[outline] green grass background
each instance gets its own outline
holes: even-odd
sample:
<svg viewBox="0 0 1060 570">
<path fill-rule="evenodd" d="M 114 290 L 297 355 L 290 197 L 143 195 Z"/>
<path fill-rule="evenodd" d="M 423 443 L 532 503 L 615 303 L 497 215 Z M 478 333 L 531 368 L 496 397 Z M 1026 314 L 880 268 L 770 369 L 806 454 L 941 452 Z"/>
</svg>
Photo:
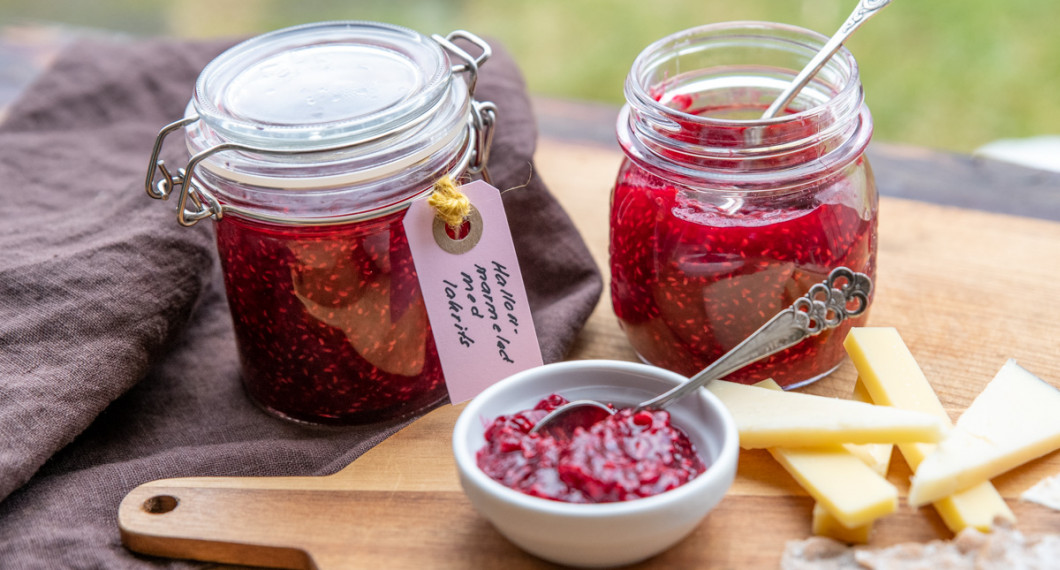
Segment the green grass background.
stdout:
<svg viewBox="0 0 1060 570">
<path fill-rule="evenodd" d="M 769 20 L 799 25 L 830 35 L 853 9 L 854 0 L 348 0 L 171 0 L 163 1 L 105 0 L 0 0 L 0 25 L 44 21 L 137 34 L 194 37 L 248 35 L 305 22 L 335 19 L 363 19 L 401 24 L 425 33 L 443 33 L 460 28 L 499 39 L 517 58 L 533 94 L 620 104 L 624 78 L 634 57 L 650 42 L 679 30 L 703 24 L 731 20 Z M 1053 0 L 897 0 L 856 34 L 848 45 L 859 61 L 870 107 L 876 117 L 876 139 L 966 152 L 994 139 L 1060 133 L 1060 3 Z"/>
</svg>

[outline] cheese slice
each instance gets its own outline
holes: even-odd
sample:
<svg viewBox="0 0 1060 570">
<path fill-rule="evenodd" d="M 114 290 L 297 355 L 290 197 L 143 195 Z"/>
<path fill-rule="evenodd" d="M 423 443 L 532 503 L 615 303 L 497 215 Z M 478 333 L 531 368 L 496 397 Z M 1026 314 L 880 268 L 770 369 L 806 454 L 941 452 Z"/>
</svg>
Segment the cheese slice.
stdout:
<svg viewBox="0 0 1060 570">
<path fill-rule="evenodd" d="M 913 506 L 923 505 L 979 484 L 1031 460 L 1060 448 L 1060 391 L 1009 360 L 958 420 L 954 429 L 918 467 L 912 480 L 908 501 Z"/>
<path fill-rule="evenodd" d="M 951 425 L 948 415 L 922 371 L 895 328 L 853 328 L 845 339 L 844 345 L 859 373 L 859 380 L 864 386 L 870 398 L 877 404 L 930 413 Z M 988 533 L 997 517 L 1015 523 L 1015 516 L 992 484 L 986 482 L 937 501 L 933 505 L 949 529 L 956 534 L 969 526 Z M 926 456 L 936 449 L 936 444 L 922 443 L 905 443 L 898 446 L 908 465 L 914 472 Z"/>
<path fill-rule="evenodd" d="M 737 424 L 741 447 L 748 449 L 778 447 L 804 447 L 834 445 L 846 443 L 876 443 L 922 441 L 937 442 L 945 434 L 945 426 L 938 418 L 926 413 L 884 407 L 854 401 L 795 392 L 778 392 L 716 379 L 707 387 L 726 404 Z"/>
<path fill-rule="evenodd" d="M 828 537 L 838 541 L 853 544 L 862 544 L 867 543 L 871 535 L 874 521 L 850 527 L 843 524 L 824 507 L 819 503 L 815 503 L 812 514 L 812 531 L 814 535 Z M 846 444 L 842 446 L 882 477 L 886 477 L 893 452 L 893 444 L 874 443 L 876 444 Z M 871 397 L 862 380 L 858 378 L 855 384 L 852 396 L 854 400 L 871 403 Z"/>
<path fill-rule="evenodd" d="M 865 544 L 869 541 L 875 521 L 870 521 L 864 524 L 851 527 L 844 525 L 835 517 L 820 503 L 815 503 L 812 512 L 812 523 L 811 530 L 813 535 L 831 538 L 837 541 L 849 544 Z"/>
<path fill-rule="evenodd" d="M 770 449 L 771 454 L 799 483 L 811 496 L 844 526 L 853 527 L 866 524 L 882 516 L 895 512 L 898 506 L 897 489 L 890 483 L 840 445 L 830 446 Z"/>
<path fill-rule="evenodd" d="M 880 517 L 893 512 L 898 508 L 897 489 L 874 470 L 840 444 L 822 447 L 770 448 L 769 452 L 796 480 L 838 523 L 839 527 L 861 527 Z M 782 388 L 770 379 L 756 384 L 755 388 L 783 393 Z"/>
</svg>

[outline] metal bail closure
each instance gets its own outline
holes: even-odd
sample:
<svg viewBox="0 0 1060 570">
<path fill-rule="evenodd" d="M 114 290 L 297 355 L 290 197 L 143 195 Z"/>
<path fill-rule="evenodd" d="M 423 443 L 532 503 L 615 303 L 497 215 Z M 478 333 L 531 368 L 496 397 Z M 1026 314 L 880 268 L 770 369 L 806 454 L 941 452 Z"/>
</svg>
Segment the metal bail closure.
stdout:
<svg viewBox="0 0 1060 570">
<path fill-rule="evenodd" d="M 489 44 L 474 34 L 463 30 L 456 30 L 443 37 L 437 34 L 431 36 L 442 48 L 448 51 L 463 62 L 452 66 L 451 70 L 453 74 L 468 72 L 468 87 L 469 95 L 473 96 L 477 85 L 478 69 L 492 56 L 492 50 Z M 482 51 L 477 59 L 453 42 L 457 39 L 465 39 Z"/>
<path fill-rule="evenodd" d="M 221 215 L 220 205 L 213 197 L 194 188 L 188 183 L 190 179 L 189 174 L 197 162 L 194 157 L 185 168 L 178 168 L 175 174 L 166 167 L 165 161 L 159 158 L 166 136 L 199 120 L 198 115 L 186 117 L 163 127 L 156 137 L 150 159 L 145 182 L 145 189 L 149 197 L 166 201 L 179 188 L 180 196 L 177 206 L 177 216 L 179 224 L 190 227 L 203 218 L 213 216 L 219 219 Z M 154 180 L 156 171 L 160 172 L 162 177 L 156 184 Z M 194 207 L 189 209 L 189 199 Z"/>
<path fill-rule="evenodd" d="M 453 55 L 462 61 L 451 68 L 452 73 L 468 73 L 468 94 L 473 97 L 477 86 L 478 70 L 492 56 L 492 50 L 489 44 L 473 33 L 462 30 L 456 30 L 444 37 L 436 34 L 431 37 Z M 487 183 L 491 183 L 487 167 L 497 113 L 497 108 L 494 103 L 487 101 L 482 102 L 472 99 L 472 124 L 475 135 L 474 154 L 467 169 L 470 174 L 480 174 Z M 457 39 L 462 39 L 471 43 L 481 51 L 477 59 L 453 42 Z"/>
<path fill-rule="evenodd" d="M 472 99 L 473 128 L 476 135 L 475 146 L 475 152 L 469 165 L 469 172 L 473 174 L 481 174 L 485 181 L 492 184 L 488 173 L 487 166 L 492 143 L 497 112 L 497 106 L 491 102 L 480 102 Z"/>
</svg>

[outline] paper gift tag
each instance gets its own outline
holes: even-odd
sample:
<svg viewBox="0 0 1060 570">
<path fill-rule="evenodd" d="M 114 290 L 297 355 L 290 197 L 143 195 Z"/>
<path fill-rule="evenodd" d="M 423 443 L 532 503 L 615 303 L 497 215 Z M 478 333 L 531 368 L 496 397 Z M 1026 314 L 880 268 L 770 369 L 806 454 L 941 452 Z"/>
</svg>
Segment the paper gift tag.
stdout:
<svg viewBox="0 0 1060 570">
<path fill-rule="evenodd" d="M 513 374 L 542 364 L 542 358 L 519 266 L 499 191 L 484 181 L 475 181 L 458 188 L 471 201 L 472 208 L 461 231 L 463 237 L 454 237 L 426 200 L 417 200 L 409 208 L 403 220 L 451 401 L 457 403 L 468 400 L 497 381 Z"/>
</svg>

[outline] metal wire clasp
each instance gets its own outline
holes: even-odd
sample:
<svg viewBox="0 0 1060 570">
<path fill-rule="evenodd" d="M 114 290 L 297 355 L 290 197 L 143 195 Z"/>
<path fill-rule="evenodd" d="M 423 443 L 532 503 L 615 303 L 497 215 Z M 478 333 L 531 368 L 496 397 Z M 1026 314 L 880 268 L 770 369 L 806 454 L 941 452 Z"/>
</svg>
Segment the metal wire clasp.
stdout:
<svg viewBox="0 0 1060 570">
<path fill-rule="evenodd" d="M 178 168 L 175 173 L 170 171 L 160 156 L 166 136 L 199 120 L 198 115 L 192 115 L 167 125 L 161 129 L 155 140 L 149 163 L 144 189 L 151 198 L 166 200 L 176 191 L 180 191 L 180 198 L 177 207 L 177 217 L 180 225 L 191 226 L 201 219 L 214 215 L 220 218 L 221 210 L 220 206 L 212 197 L 205 199 L 188 184 L 189 173 L 198 162 L 194 157 L 186 167 Z M 156 169 L 162 176 L 156 184 L 154 180 Z M 189 208 L 189 200 L 193 207 Z"/>
<path fill-rule="evenodd" d="M 477 86 L 478 70 L 492 55 L 492 50 L 489 44 L 473 33 L 462 30 L 456 30 L 443 37 L 436 34 L 431 37 L 461 62 L 451 67 L 452 74 L 466 73 L 469 95 L 472 99 L 472 124 L 476 137 L 474 144 L 475 150 L 467 171 L 472 174 L 481 174 L 486 181 L 491 182 L 486 167 L 492 142 L 497 113 L 497 106 L 489 101 L 481 102 L 473 98 Z M 468 41 L 480 50 L 478 57 L 474 57 L 455 43 L 458 38 Z"/>
</svg>

